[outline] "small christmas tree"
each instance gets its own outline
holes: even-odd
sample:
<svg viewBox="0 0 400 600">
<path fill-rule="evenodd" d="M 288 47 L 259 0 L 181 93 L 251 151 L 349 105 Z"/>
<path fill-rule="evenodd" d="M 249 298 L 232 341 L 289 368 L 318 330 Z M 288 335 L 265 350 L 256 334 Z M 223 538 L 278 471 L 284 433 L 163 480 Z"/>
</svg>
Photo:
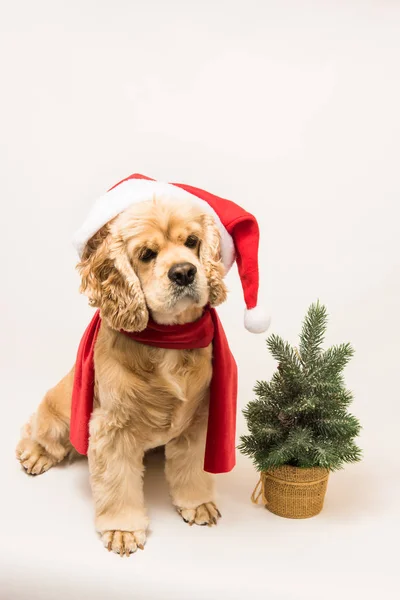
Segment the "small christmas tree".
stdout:
<svg viewBox="0 0 400 600">
<path fill-rule="evenodd" d="M 271 335 L 266 342 L 272 355 L 278 362 L 278 368 L 270 382 L 259 381 L 254 390 L 258 398 L 250 402 L 244 411 L 250 434 L 242 436 L 239 448 L 243 453 L 252 457 L 258 471 L 267 471 L 285 465 L 303 468 L 321 467 L 330 471 L 338 470 L 345 463 L 360 461 L 361 451 L 353 441 L 361 429 L 357 419 L 346 411 L 352 400 L 352 394 L 346 389 L 342 374 L 343 369 L 353 355 L 353 350 L 349 344 L 334 346 L 325 351 L 321 348 L 327 323 L 326 308 L 318 303 L 310 306 L 304 321 L 300 338 L 299 351 L 275 335 Z"/>
</svg>

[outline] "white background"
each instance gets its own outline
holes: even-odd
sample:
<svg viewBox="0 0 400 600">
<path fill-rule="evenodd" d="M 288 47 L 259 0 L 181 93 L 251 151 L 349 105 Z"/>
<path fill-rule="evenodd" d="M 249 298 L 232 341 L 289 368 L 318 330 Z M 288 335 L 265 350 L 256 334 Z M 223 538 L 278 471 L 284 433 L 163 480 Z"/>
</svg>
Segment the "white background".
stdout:
<svg viewBox="0 0 400 600">
<path fill-rule="evenodd" d="M 248 598 L 292 599 L 392 597 L 396 596 L 399 480 L 399 267 L 400 3 L 395 1 L 247 1 L 22 0 L 2 4 L 0 20 L 1 91 L 0 95 L 1 283 L 1 452 L 0 600 L 62 600 L 71 598 L 204 600 Z M 238 468 L 218 480 L 222 521 L 216 529 L 187 527 L 171 509 L 159 459 L 152 458 L 146 477 L 146 495 L 153 528 L 145 550 L 125 561 L 104 551 L 94 532 L 86 461 L 58 468 L 38 478 L 27 478 L 13 457 L 20 427 L 48 389 L 72 366 L 78 342 L 92 312 L 79 294 L 74 253 L 70 241 L 94 198 L 131 172 L 141 172 L 157 179 L 190 183 L 236 201 L 257 215 L 262 233 L 260 256 L 263 297 L 273 316 L 272 330 L 294 342 L 307 306 L 319 297 L 331 314 L 327 343 L 351 341 L 357 353 L 346 374 L 356 396 L 353 411 L 363 423 L 364 462 L 331 476 L 325 508 L 321 516 L 305 521 L 285 520 L 251 504 L 249 497 L 257 478 L 250 461 L 238 456 Z M 240 368 L 240 409 L 251 399 L 255 379 L 270 378 L 274 365 L 267 353 L 264 336 L 252 336 L 242 328 L 243 299 L 236 271 L 229 275 L 230 298 L 220 313 Z M 242 414 L 238 416 L 239 434 L 245 430 Z"/>
</svg>

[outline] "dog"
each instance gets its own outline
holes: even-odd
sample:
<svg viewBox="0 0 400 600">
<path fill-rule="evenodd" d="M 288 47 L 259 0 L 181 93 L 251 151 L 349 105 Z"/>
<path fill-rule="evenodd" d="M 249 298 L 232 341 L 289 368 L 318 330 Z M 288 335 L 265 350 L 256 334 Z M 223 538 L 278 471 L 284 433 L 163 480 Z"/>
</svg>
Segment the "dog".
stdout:
<svg viewBox="0 0 400 600">
<path fill-rule="evenodd" d="M 94 354 L 95 373 L 94 408 L 90 424 L 90 440 L 88 456 L 91 485 L 95 508 L 95 525 L 106 548 L 121 555 L 128 555 L 145 546 L 148 524 L 143 495 L 143 459 L 147 451 L 164 445 L 166 462 L 165 470 L 172 501 L 185 522 L 200 525 L 214 525 L 221 516 L 216 504 L 213 475 L 203 470 L 208 411 L 209 389 L 212 372 L 212 344 L 205 348 L 186 350 L 163 349 L 147 346 L 125 336 L 120 330 L 139 331 L 145 329 L 150 315 L 156 323 L 169 325 L 190 323 L 198 319 L 206 305 L 217 306 L 226 300 L 227 290 L 223 280 L 224 270 L 221 260 L 220 233 L 212 217 L 197 207 L 182 201 L 167 202 L 153 199 L 128 208 L 101 228 L 87 243 L 78 266 L 81 278 L 81 291 L 87 295 L 91 305 L 100 308 L 102 319 Z M 39 475 L 75 453 L 69 438 L 72 390 L 75 366 L 53 389 L 48 391 L 36 412 L 24 427 L 16 452 L 19 461 L 28 474 Z"/>
</svg>

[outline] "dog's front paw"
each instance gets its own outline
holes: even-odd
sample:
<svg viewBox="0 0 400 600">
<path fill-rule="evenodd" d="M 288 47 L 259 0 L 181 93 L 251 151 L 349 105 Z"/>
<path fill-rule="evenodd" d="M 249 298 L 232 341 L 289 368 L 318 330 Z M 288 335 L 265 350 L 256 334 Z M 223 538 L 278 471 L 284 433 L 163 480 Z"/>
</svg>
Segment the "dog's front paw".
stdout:
<svg viewBox="0 0 400 600">
<path fill-rule="evenodd" d="M 207 525 L 209 526 L 216 525 L 218 520 L 221 516 L 221 514 L 216 506 L 213 502 L 210 502 L 199 505 L 197 508 L 193 509 L 178 508 L 178 513 L 182 516 L 183 520 L 191 525 L 195 524 L 203 526 Z"/>
<path fill-rule="evenodd" d="M 143 550 L 146 539 L 146 534 L 144 530 L 130 531 L 110 530 L 102 533 L 101 537 L 103 544 L 108 550 L 118 554 L 122 557 L 127 556 L 135 552 L 138 548 Z"/>
</svg>

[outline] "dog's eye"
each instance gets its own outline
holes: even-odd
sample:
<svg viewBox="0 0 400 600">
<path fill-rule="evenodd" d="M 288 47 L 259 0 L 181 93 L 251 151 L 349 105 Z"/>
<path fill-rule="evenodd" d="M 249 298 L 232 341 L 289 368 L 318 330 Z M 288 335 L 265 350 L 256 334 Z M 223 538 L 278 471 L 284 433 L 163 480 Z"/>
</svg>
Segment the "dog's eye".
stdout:
<svg viewBox="0 0 400 600">
<path fill-rule="evenodd" d="M 139 259 L 144 262 L 149 262 L 157 256 L 157 252 L 148 248 L 144 248 L 140 254 Z"/>
<path fill-rule="evenodd" d="M 185 243 L 185 247 L 186 246 L 189 248 L 194 248 L 196 247 L 198 242 L 198 238 L 194 235 L 190 235 L 187 239 Z"/>
</svg>

